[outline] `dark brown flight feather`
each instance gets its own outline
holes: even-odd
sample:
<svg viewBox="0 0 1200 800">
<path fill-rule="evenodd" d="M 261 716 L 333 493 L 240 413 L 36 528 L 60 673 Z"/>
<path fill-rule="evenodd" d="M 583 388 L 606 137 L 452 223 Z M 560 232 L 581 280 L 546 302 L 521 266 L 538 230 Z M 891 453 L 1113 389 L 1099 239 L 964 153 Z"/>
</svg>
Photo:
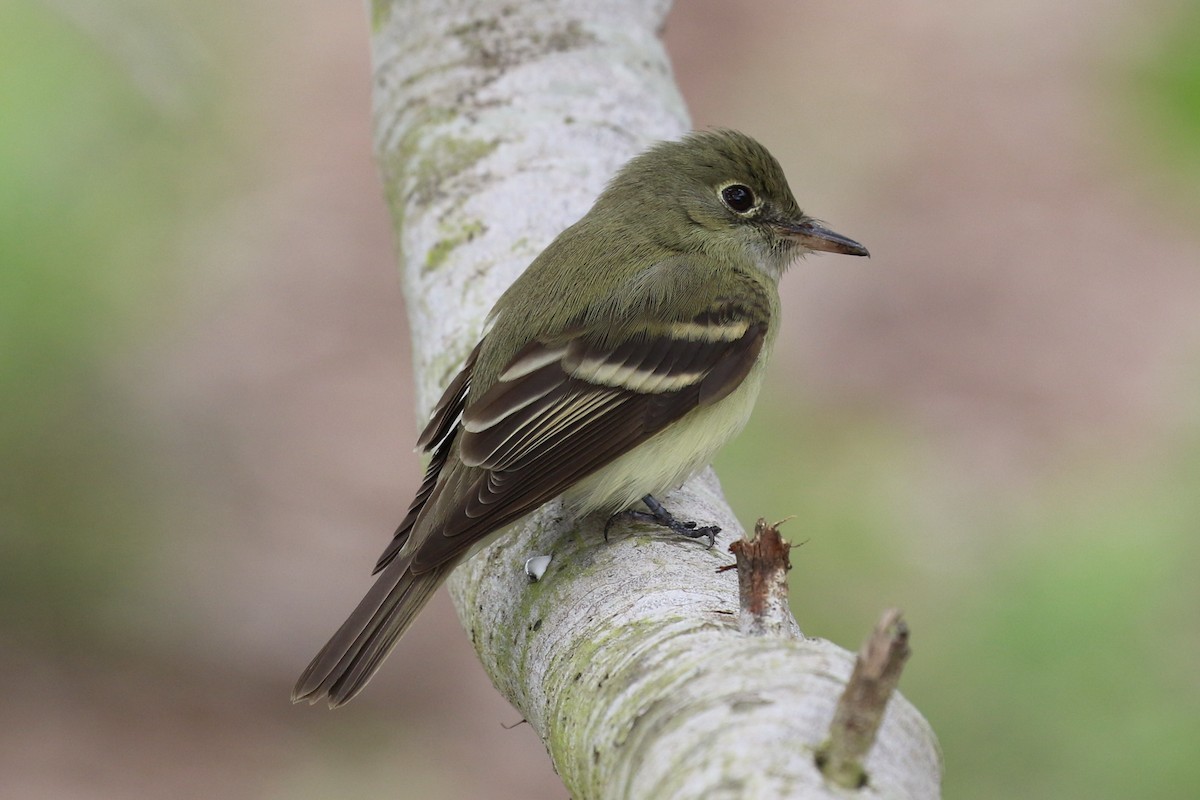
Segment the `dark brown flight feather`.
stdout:
<svg viewBox="0 0 1200 800">
<path fill-rule="evenodd" d="M 398 526 L 392 540 L 378 560 L 371 574 L 377 574 L 390 563 L 406 542 L 420 512 L 433 492 L 440 474 L 454 445 L 454 438 L 469 388 L 472 371 L 482 345 L 481 341 L 470 353 L 462 369 L 449 384 L 431 413 L 430 420 L 418 439 L 417 447 L 425 451 L 434 451 L 422 483 L 404 518 Z"/>
</svg>

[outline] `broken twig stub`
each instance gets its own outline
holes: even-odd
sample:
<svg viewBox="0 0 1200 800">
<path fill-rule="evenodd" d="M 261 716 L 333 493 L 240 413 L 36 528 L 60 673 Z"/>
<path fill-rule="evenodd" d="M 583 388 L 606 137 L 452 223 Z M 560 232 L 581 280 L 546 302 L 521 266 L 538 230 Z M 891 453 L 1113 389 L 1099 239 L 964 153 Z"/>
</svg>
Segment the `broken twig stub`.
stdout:
<svg viewBox="0 0 1200 800">
<path fill-rule="evenodd" d="M 898 684 L 904 663 L 909 656 L 908 629 L 899 610 L 890 609 L 885 612 L 858 654 L 852 675 L 838 702 L 827 739 L 816 753 L 817 766 L 828 780 L 844 788 L 860 788 L 866 785 L 869 777 L 863 763 L 874 741 L 888 704 Z"/>
<path fill-rule="evenodd" d="M 778 532 L 779 523 L 769 524 L 760 517 L 751 536 L 734 542 L 729 549 L 735 555 L 739 586 L 739 626 L 744 634 L 760 636 L 802 636 L 799 626 L 791 612 L 788 601 L 787 573 L 790 569 L 789 551 L 791 547 Z"/>
</svg>

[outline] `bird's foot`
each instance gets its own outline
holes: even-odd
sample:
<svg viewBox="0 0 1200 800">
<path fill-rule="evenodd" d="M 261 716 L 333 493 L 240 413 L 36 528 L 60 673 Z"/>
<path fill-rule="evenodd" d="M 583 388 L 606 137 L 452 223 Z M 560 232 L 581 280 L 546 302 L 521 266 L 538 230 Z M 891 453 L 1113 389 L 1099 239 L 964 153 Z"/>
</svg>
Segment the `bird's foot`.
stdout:
<svg viewBox="0 0 1200 800">
<path fill-rule="evenodd" d="M 711 549 L 715 543 L 715 539 L 721 528 L 717 526 L 700 526 L 694 521 L 682 522 L 677 519 L 652 495 L 647 495 L 641 500 L 650 511 L 629 510 L 623 511 L 611 516 L 605 526 L 604 535 L 607 542 L 609 530 L 613 522 L 619 518 L 659 525 L 667 528 L 676 534 L 691 539 L 708 539 L 707 548 Z"/>
</svg>

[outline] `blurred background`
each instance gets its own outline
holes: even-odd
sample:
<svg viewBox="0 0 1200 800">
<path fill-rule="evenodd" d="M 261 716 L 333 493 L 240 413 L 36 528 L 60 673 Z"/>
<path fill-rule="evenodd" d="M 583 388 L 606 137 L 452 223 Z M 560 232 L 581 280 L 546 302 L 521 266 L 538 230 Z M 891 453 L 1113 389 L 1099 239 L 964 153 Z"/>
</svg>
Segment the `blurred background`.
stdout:
<svg viewBox="0 0 1200 800">
<path fill-rule="evenodd" d="M 565 797 L 535 736 L 487 682 L 442 593 L 360 700 L 335 714 L 287 703 L 292 680 L 366 587 L 367 572 L 418 482 L 406 323 L 370 135 L 368 19 L 360 4 L 151 0 L 10 0 L 0 5 L 0 472 L 0 670 L 9 686 L 0 716 L 0 794 L 13 798 Z M 688 1 L 672 12 L 665 36 L 696 124 L 740 127 L 777 153 L 806 209 L 872 248 L 871 261 L 814 258 L 796 265 L 785 282 L 787 323 L 755 421 L 717 465 L 742 522 L 794 515 L 793 605 L 806 631 L 855 649 L 886 605 L 906 609 L 914 652 L 900 687 L 933 724 L 945 753 L 947 797 L 1193 797 L 1200 773 L 1200 191 L 1200 2 L 911 3 L 862 9 L 850 3 Z"/>
</svg>

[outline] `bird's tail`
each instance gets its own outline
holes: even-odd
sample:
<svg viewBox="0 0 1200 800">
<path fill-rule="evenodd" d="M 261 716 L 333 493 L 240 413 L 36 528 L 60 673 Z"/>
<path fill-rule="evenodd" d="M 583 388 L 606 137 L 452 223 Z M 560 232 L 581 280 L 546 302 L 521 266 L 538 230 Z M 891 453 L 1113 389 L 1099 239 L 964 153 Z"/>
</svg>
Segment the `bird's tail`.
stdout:
<svg viewBox="0 0 1200 800">
<path fill-rule="evenodd" d="M 454 561 L 414 575 L 406 559 L 392 561 L 379 575 L 375 583 L 353 612 L 300 676 L 292 692 L 292 701 L 315 703 L 325 699 L 332 709 L 348 702 L 365 686 L 402 634 L 455 566 Z"/>
</svg>

